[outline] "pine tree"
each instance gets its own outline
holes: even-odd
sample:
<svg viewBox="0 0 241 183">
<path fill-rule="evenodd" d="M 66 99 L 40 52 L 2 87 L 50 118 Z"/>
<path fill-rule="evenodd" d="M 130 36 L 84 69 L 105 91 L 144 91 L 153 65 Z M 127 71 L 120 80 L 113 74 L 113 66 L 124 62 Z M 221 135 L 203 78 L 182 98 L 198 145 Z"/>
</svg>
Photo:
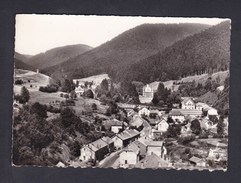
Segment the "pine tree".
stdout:
<svg viewBox="0 0 241 183">
<path fill-rule="evenodd" d="M 109 89 L 108 84 L 108 83 L 107 79 L 106 79 L 102 80 L 102 81 L 100 85 L 102 90 L 107 91 L 108 91 L 108 87 Z"/>
<path fill-rule="evenodd" d="M 29 101 L 30 97 L 30 96 L 29 92 L 25 86 L 24 85 L 21 89 L 21 95 L 20 93 L 21 99 L 22 102 L 20 103 L 25 103 Z"/>
</svg>

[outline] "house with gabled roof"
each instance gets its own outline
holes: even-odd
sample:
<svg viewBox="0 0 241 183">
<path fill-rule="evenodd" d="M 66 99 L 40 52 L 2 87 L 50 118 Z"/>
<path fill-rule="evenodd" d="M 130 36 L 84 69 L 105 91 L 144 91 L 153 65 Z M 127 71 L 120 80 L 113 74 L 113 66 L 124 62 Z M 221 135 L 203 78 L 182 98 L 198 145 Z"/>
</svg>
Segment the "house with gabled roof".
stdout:
<svg viewBox="0 0 241 183">
<path fill-rule="evenodd" d="M 142 115 L 149 116 L 150 114 L 150 110 L 148 108 L 144 107 L 140 109 L 138 113 L 139 115 L 140 116 L 144 116 Z"/>
<path fill-rule="evenodd" d="M 126 146 L 120 154 L 119 157 L 119 163 L 120 167 L 124 168 L 135 167 L 133 166 L 139 162 L 140 150 L 138 146 L 134 143 L 129 144 L 127 147 Z"/>
<path fill-rule="evenodd" d="M 183 98 L 183 101 L 181 103 L 182 105 L 182 109 L 195 109 L 195 103 L 192 98 L 188 97 Z"/>
<path fill-rule="evenodd" d="M 148 155 L 138 163 L 137 163 L 135 167 L 137 168 L 141 168 L 144 169 L 149 168 L 153 169 L 162 167 L 162 168 L 166 167 L 165 168 L 169 167 L 169 161 L 166 157 L 166 159 L 162 158 L 161 157 L 156 155 L 157 154 L 150 154 L 152 155 Z"/>
<path fill-rule="evenodd" d="M 177 109 L 172 109 L 169 114 L 169 116 L 174 120 L 172 121 L 176 121 L 183 122 L 185 119 L 183 113 L 179 110 Z"/>
<path fill-rule="evenodd" d="M 134 130 L 128 129 L 127 129 L 122 132 L 116 135 L 113 139 L 115 148 L 119 149 L 125 147 L 129 144 L 134 141 L 140 136 L 140 132 L 136 131 L 138 130 L 132 129 Z"/>
<path fill-rule="evenodd" d="M 163 119 L 159 120 L 156 126 L 157 130 L 161 132 L 162 133 L 166 132 L 168 130 L 169 124 L 168 124 L 166 119 L 165 118 L 161 118 Z"/>
<path fill-rule="evenodd" d="M 151 141 L 147 146 L 147 155 L 149 155 L 156 154 L 156 155 L 161 157 L 165 157 L 167 153 L 167 151 L 164 145 L 163 141 Z"/>
<path fill-rule="evenodd" d="M 143 136 L 141 137 L 137 140 L 133 142 L 135 144 L 139 147 L 140 151 L 140 158 L 142 158 L 146 156 L 147 152 L 147 145 L 152 141 L 149 137 Z"/>
<path fill-rule="evenodd" d="M 83 146 L 80 151 L 80 155 L 79 160 L 84 161 L 99 161 L 103 159 L 105 155 L 109 153 L 113 150 L 114 146 L 114 144 L 113 140 L 108 137 L 104 137 L 102 138 L 97 140 L 93 142 Z"/>
</svg>

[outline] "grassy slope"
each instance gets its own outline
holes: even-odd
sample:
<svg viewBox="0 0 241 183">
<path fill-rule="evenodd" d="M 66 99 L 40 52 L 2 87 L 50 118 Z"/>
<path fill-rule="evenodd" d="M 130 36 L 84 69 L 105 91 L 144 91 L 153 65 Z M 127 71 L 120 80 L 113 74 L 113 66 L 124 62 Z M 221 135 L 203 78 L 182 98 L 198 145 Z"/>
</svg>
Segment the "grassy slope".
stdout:
<svg viewBox="0 0 241 183">
<path fill-rule="evenodd" d="M 162 83 L 169 89 L 170 89 L 174 86 L 174 90 L 177 90 L 179 86 L 179 85 L 173 85 L 173 83 L 174 81 L 177 82 L 192 82 L 193 80 L 197 83 L 199 83 L 204 84 L 206 81 L 210 76 L 210 75 L 206 74 L 201 74 L 203 75 L 198 75 L 185 77 L 179 80 L 171 80 Z M 214 73 L 211 76 L 212 79 L 212 80 L 216 80 L 217 77 L 221 78 L 220 79 L 220 84 L 223 85 L 226 78 L 229 72 L 227 71 L 222 71 Z M 150 86 L 155 90 L 156 90 L 160 82 L 158 81 L 154 81 L 156 82 L 149 83 Z"/>
</svg>

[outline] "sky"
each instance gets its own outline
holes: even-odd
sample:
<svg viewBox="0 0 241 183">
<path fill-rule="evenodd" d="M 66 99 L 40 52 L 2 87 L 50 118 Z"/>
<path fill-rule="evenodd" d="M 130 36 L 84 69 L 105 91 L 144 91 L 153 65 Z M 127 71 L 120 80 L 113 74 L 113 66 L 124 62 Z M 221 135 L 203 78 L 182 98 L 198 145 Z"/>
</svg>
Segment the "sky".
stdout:
<svg viewBox="0 0 241 183">
<path fill-rule="evenodd" d="M 125 31 L 145 23 L 200 23 L 214 25 L 220 23 L 226 19 L 212 18 L 172 18 L 150 17 L 136 17 L 114 16 L 94 16 L 72 15 L 47 15 L 25 14 L 21 14 L 16 16 L 16 22 L 15 29 L 16 27 L 15 38 L 15 51 L 22 54 L 33 55 L 43 52 L 53 48 L 68 45 L 80 44 L 84 44 L 88 45 L 92 47 L 96 47 L 110 40 Z"/>
</svg>

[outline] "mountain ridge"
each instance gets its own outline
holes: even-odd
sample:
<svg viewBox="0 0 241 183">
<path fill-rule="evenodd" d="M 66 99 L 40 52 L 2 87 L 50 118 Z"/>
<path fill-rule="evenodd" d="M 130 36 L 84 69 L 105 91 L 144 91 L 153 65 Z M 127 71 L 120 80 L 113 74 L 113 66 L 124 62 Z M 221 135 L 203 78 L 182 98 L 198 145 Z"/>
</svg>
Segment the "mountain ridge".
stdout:
<svg viewBox="0 0 241 183">
<path fill-rule="evenodd" d="M 199 74 L 205 72 L 212 72 L 212 70 L 218 71 L 223 70 L 227 70 L 229 66 L 230 58 L 230 22 L 225 21 L 201 32 L 190 36 L 173 44 L 162 51 L 147 58 L 142 60 L 140 65 L 135 63 L 115 71 L 110 74 L 111 77 L 118 81 L 130 80 L 139 81 L 146 83 L 158 80 L 159 81 L 171 80 L 175 80 L 179 77 L 195 74 Z"/>
<path fill-rule="evenodd" d="M 211 26 L 208 25 L 200 24 L 143 24 L 134 28 L 124 32 L 111 40 L 93 49 L 67 61 L 50 68 L 45 69 L 44 72 L 50 74 L 57 71 L 59 72 L 63 72 L 71 78 L 80 78 L 103 73 L 103 72 L 107 72 L 113 68 L 121 67 L 126 64 L 136 63 L 150 55 L 154 54 L 177 41 L 191 35 L 201 31 Z"/>
<path fill-rule="evenodd" d="M 58 47 L 48 50 L 45 52 L 35 55 L 28 59 L 26 63 L 40 69 L 44 69 L 61 63 L 71 58 L 81 54 L 93 48 L 89 46 L 82 44 L 77 44 L 73 45 L 69 45 Z"/>
</svg>

